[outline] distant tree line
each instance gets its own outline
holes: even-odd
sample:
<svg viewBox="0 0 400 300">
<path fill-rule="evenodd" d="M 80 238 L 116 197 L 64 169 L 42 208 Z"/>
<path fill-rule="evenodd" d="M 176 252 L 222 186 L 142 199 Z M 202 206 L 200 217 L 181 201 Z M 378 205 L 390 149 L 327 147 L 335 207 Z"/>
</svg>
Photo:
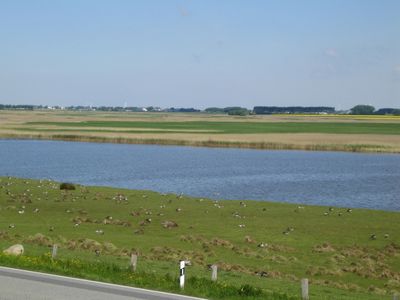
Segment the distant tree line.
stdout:
<svg viewBox="0 0 400 300">
<path fill-rule="evenodd" d="M 335 113 L 335 108 L 333 107 L 318 106 L 314 107 L 291 106 L 288 107 L 270 106 L 255 106 L 253 110 L 254 114 L 282 114 L 311 113 Z"/>
<path fill-rule="evenodd" d="M 120 112 L 127 111 L 138 112 L 142 111 L 142 109 L 138 107 L 125 107 L 117 106 L 113 107 L 105 106 L 101 106 L 93 108 L 94 107 L 80 106 L 77 106 L 73 107 L 66 107 L 66 109 L 75 110 L 90 110 L 94 109 L 100 111 L 115 111 Z"/>
<path fill-rule="evenodd" d="M 350 110 L 351 114 L 356 115 L 400 115 L 400 109 L 392 108 L 383 108 L 376 110 L 374 109 L 376 108 L 370 105 L 356 105 Z"/>
<path fill-rule="evenodd" d="M 381 108 L 374 112 L 374 114 L 381 115 L 387 115 L 385 114 L 394 115 L 400 115 L 400 109 L 390 108 Z"/>
<path fill-rule="evenodd" d="M 351 114 L 358 115 L 370 115 L 374 113 L 375 109 L 373 106 L 367 105 L 356 105 L 350 110 Z"/>
<path fill-rule="evenodd" d="M 187 112 L 185 113 L 190 112 L 188 113 L 193 112 L 199 112 L 202 110 L 191 108 L 177 108 L 171 107 L 173 108 L 169 108 L 164 111 L 169 112 Z"/>
<path fill-rule="evenodd" d="M 318 106 L 290 106 L 286 107 L 280 106 L 255 106 L 252 111 L 246 108 L 237 106 L 227 107 L 222 108 L 218 107 L 207 107 L 203 112 L 224 114 L 241 116 L 245 116 L 251 114 L 303 114 L 342 113 L 357 115 L 400 115 L 400 108 L 383 108 L 376 110 L 374 106 L 361 104 L 355 106 L 347 111 L 340 111 L 336 112 L 334 107 Z M 200 109 L 190 108 L 174 108 L 174 107 L 162 109 L 159 107 L 150 106 L 146 107 L 135 107 L 131 106 L 127 107 L 117 106 L 69 106 L 65 107 L 55 106 L 33 105 L 24 105 L 0 104 L 0 110 L 44 110 L 48 109 L 52 110 L 57 109 L 62 109 L 76 111 L 95 111 L 130 112 L 156 112 L 191 113 L 202 112 Z"/>
<path fill-rule="evenodd" d="M 243 116 L 248 115 L 252 112 L 247 109 L 248 108 L 238 107 L 228 107 L 222 108 L 214 107 L 211 107 L 207 108 L 203 111 L 210 113 L 218 113 L 232 115 L 236 115 Z"/>
<path fill-rule="evenodd" d="M 0 110 L 29 110 L 40 109 L 44 108 L 43 106 L 39 105 L 40 106 L 34 105 L 16 105 L 4 104 L 0 104 Z"/>
</svg>

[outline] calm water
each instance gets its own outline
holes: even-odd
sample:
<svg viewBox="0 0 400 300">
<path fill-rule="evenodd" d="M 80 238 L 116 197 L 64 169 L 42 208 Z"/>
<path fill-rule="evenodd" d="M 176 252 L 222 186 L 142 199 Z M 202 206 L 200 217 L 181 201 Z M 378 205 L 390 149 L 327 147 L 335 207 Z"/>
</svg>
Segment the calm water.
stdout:
<svg viewBox="0 0 400 300">
<path fill-rule="evenodd" d="M 44 178 L 90 185 L 99 185 L 137 189 L 146 189 L 164 192 L 182 193 L 194 196 L 227 199 L 246 199 L 267 200 L 348 207 L 361 207 L 400 211 L 400 155 L 380 154 L 363 154 L 332 152 L 277 151 L 163 146 L 108 144 L 47 141 L 0 140 L 0 176 L 13 176 L 31 178 Z"/>
</svg>

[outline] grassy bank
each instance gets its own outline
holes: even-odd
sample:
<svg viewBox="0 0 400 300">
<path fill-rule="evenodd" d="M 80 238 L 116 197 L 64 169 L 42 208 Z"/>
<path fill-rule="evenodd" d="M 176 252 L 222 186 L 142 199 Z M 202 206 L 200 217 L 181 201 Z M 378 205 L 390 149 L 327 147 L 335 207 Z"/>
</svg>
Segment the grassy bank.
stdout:
<svg viewBox="0 0 400 300">
<path fill-rule="evenodd" d="M 178 286 L 179 279 L 169 274 L 162 274 L 140 271 L 133 272 L 128 268 L 115 263 L 96 261 L 89 262 L 74 258 L 52 258 L 49 252 L 40 256 L 28 256 L 14 257 L 0 254 L 0 265 L 30 270 L 93 280 L 130 286 L 170 292 L 179 294 L 194 295 L 211 299 L 257 299 L 284 300 L 297 299 L 297 297 L 291 297 L 283 293 L 271 292 L 267 292 L 247 284 L 239 286 L 230 285 L 212 281 L 208 279 L 192 276 L 188 278 L 185 289 L 181 290 Z"/>
<path fill-rule="evenodd" d="M 193 277 L 193 286 L 200 285 L 192 290 L 188 287 L 184 292 L 216 299 L 223 298 L 223 293 L 238 292 L 243 285 L 250 284 L 255 292 L 261 289 L 262 293 L 298 297 L 300 278 L 310 278 L 311 294 L 319 299 L 381 299 L 383 295 L 388 296 L 400 290 L 400 213 L 357 209 L 334 208 L 251 201 L 216 201 L 143 191 L 77 186 L 75 190 L 67 191 L 59 189 L 59 184 L 54 182 L 7 178 L 2 177 L 0 183 L 0 246 L 4 248 L 16 242 L 24 244 L 27 258 L 40 260 L 39 268 L 68 275 L 69 267 L 54 267 L 50 261 L 48 267 L 43 256 L 55 242 L 59 245 L 59 264 L 67 266 L 73 258 L 85 265 L 77 276 L 166 290 L 174 291 L 178 271 L 177 262 L 181 259 L 191 260 L 192 264 L 187 270 L 188 278 Z M 133 251 L 139 253 L 138 277 L 147 275 L 159 278 L 148 280 L 155 285 L 148 286 L 145 279 L 128 282 L 116 278 L 125 278 L 129 261 L 129 254 Z M 204 294 L 201 287 L 210 277 L 209 264 L 219 264 L 218 290 L 227 285 L 229 291 L 223 291 L 208 295 Z M 1 256 L 0 260 L 2 264 L 25 267 L 25 260 L 11 259 Z M 96 264 L 111 266 L 113 271 L 97 278 Z M 95 250 L 101 253 L 96 257 Z"/>
</svg>

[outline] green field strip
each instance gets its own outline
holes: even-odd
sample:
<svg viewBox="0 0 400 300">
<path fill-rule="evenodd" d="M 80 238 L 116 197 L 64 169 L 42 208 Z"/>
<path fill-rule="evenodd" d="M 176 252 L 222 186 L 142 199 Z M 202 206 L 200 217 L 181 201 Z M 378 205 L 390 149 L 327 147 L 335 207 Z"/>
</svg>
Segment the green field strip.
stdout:
<svg viewBox="0 0 400 300">
<path fill-rule="evenodd" d="M 65 127 L 88 127 L 119 128 L 144 128 L 158 130 L 156 129 L 183 130 L 197 130 L 191 133 L 199 133 L 196 131 L 206 131 L 211 134 L 215 131 L 228 134 L 246 134 L 269 133 L 319 133 L 342 134 L 377 134 L 400 135 L 400 124 L 394 123 L 350 123 L 328 122 L 268 122 L 216 122 L 200 121 L 178 122 L 147 122 L 137 121 L 133 122 L 123 121 L 86 121 L 84 122 L 28 122 L 24 125 L 42 125 Z"/>
</svg>

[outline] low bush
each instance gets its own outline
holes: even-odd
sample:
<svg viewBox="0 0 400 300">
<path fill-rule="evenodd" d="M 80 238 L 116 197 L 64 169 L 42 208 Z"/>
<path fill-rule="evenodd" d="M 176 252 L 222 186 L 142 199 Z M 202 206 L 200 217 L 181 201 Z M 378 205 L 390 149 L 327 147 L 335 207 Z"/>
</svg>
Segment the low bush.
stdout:
<svg viewBox="0 0 400 300">
<path fill-rule="evenodd" d="M 74 190 L 76 189 L 74 185 L 75 184 L 69 183 L 61 183 L 60 186 L 60 190 Z"/>
</svg>

